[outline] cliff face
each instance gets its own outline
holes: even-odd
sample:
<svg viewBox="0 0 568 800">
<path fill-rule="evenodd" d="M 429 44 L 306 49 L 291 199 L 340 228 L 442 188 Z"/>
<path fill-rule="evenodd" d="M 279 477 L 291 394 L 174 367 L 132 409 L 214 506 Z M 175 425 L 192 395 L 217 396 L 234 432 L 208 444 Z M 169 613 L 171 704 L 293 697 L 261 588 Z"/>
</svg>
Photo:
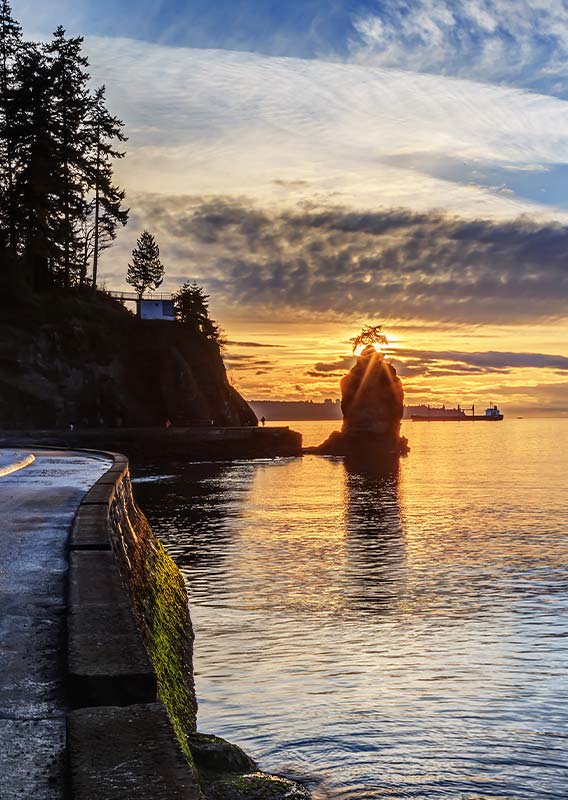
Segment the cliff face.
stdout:
<svg viewBox="0 0 568 800">
<path fill-rule="evenodd" d="M 89 297 L 46 295 L 24 303 L 6 303 L 0 310 L 0 428 L 45 428 L 77 426 L 163 426 L 167 419 L 178 425 L 212 422 L 217 425 L 256 425 L 256 417 L 246 402 L 229 384 L 218 346 L 180 323 L 137 319 L 116 302 L 103 295 Z"/>
</svg>

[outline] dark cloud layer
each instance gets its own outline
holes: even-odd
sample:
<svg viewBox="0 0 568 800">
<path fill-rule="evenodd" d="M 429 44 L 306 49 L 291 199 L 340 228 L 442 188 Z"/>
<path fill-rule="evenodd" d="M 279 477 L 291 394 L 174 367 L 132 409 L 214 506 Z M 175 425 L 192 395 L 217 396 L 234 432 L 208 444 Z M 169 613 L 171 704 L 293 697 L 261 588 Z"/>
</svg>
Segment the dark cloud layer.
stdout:
<svg viewBox="0 0 568 800">
<path fill-rule="evenodd" d="M 349 371 L 355 362 L 355 358 L 350 356 L 339 359 L 333 362 L 319 362 L 314 365 L 314 370 L 319 373 L 324 372 L 335 372 L 339 370 Z"/>
<path fill-rule="evenodd" d="M 259 367 L 272 367 L 274 362 L 267 360 L 259 359 L 254 356 L 241 354 L 228 355 L 224 360 L 227 367 L 233 369 L 240 369 L 242 370 L 255 369 Z"/>
<path fill-rule="evenodd" d="M 360 213 L 339 207 L 320 209 L 306 207 L 271 213 L 244 200 L 145 197 L 141 199 L 142 219 L 149 218 L 161 241 L 167 238 L 177 257 L 193 264 L 198 258 L 209 290 L 217 301 L 249 308 L 277 308 L 332 315 L 465 323 L 521 323 L 562 318 L 568 314 L 568 229 L 556 223 L 540 224 L 527 218 L 504 222 L 463 219 L 437 213 L 416 213 L 402 209 Z"/>
<path fill-rule="evenodd" d="M 316 370 L 308 370 L 306 373 L 307 376 L 312 377 L 329 379 L 334 378 L 342 378 L 347 373 L 343 372 L 324 372 Z"/>
<path fill-rule="evenodd" d="M 282 345 L 270 344 L 255 342 L 228 341 L 227 341 L 227 346 L 236 346 L 246 348 L 279 348 L 284 346 Z"/>
<path fill-rule="evenodd" d="M 497 372 L 522 368 L 551 369 L 561 371 L 568 371 L 568 357 L 557 355 L 552 355 L 537 353 L 509 352 L 492 351 L 467 353 L 455 351 L 433 351 L 401 348 L 391 353 L 398 358 L 409 358 L 418 359 L 421 364 L 431 364 L 435 362 L 457 362 L 452 365 L 454 370 L 486 372 L 484 371 Z"/>
<path fill-rule="evenodd" d="M 535 353 L 519 353 L 492 351 L 482 352 L 436 351 L 401 348 L 387 354 L 401 377 L 433 376 L 438 377 L 461 375 L 490 374 L 509 373 L 512 369 L 527 368 L 555 370 L 561 373 L 568 371 L 568 357 Z M 340 374 L 336 370 L 349 370 L 355 359 L 346 357 L 335 361 L 316 363 L 310 375 L 325 376 Z"/>
</svg>

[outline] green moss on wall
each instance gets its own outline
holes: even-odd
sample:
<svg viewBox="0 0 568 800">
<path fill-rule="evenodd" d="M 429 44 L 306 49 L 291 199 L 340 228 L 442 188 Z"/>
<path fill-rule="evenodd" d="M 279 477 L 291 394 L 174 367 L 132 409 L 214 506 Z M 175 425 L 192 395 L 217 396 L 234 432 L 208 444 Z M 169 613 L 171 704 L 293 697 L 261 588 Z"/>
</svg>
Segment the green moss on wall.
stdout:
<svg viewBox="0 0 568 800">
<path fill-rule="evenodd" d="M 110 513 L 111 536 L 123 578 L 127 586 L 138 624 L 157 676 L 159 698 L 166 708 L 183 751 L 192 766 L 193 760 L 186 736 L 196 731 L 197 706 L 193 676 L 193 633 L 189 611 L 187 594 L 181 573 L 154 533 L 142 512 L 135 506 L 131 492 L 130 480 L 127 475 L 117 490 Z"/>
</svg>

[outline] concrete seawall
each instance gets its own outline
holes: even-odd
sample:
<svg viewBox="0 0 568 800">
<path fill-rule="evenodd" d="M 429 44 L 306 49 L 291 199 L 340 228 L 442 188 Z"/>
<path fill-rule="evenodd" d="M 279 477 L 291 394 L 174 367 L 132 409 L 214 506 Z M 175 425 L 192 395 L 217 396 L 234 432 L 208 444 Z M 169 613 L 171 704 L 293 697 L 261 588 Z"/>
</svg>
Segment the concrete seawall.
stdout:
<svg viewBox="0 0 568 800">
<path fill-rule="evenodd" d="M 112 453 L 113 465 L 83 498 L 73 523 L 69 544 L 67 680 L 70 709 L 67 718 L 67 747 L 71 797 L 80 800 L 115 800 L 132 797 L 156 800 L 176 798 L 222 800 L 278 798 L 305 800 L 310 796 L 304 787 L 287 780 L 258 772 L 255 763 L 237 747 L 213 736 L 197 733 L 197 708 L 193 675 L 193 635 L 186 591 L 182 576 L 134 502 L 126 457 Z"/>
<path fill-rule="evenodd" d="M 187 459 L 189 454 L 192 459 L 270 458 L 299 456 L 302 452 L 302 436 L 287 427 L 232 427 L 198 426 L 194 427 L 150 428 L 86 428 L 21 431 L 0 431 L 0 447 L 20 447 L 29 448 L 32 441 L 34 445 L 61 447 L 70 449 L 83 448 L 126 452 L 133 463 L 152 461 L 157 458 L 169 460 Z"/>
</svg>

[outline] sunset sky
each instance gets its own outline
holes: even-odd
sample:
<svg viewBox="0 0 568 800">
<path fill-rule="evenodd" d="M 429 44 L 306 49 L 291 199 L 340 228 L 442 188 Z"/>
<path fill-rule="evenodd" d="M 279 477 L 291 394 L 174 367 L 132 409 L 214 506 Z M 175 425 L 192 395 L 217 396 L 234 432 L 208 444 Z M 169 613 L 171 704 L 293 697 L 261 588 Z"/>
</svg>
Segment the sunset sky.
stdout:
<svg viewBox="0 0 568 800">
<path fill-rule="evenodd" d="M 167 273 L 163 289 L 174 290 L 186 279 L 196 279 L 211 296 L 211 311 L 231 340 L 225 358 L 231 379 L 248 399 L 320 399 L 338 396 L 338 379 L 350 365 L 348 340 L 367 322 L 383 322 L 395 350 L 394 359 L 405 386 L 407 403 L 498 403 L 507 414 L 568 414 L 568 4 L 563 0 L 287 0 L 97 0 L 13 0 L 13 11 L 30 37 L 45 38 L 61 22 L 71 34 L 84 34 L 93 82 L 107 84 L 110 108 L 127 122 L 127 156 L 116 168 L 131 210 L 131 222 L 101 263 L 107 288 L 122 289 L 130 251 L 145 226 L 157 236 Z"/>
</svg>

